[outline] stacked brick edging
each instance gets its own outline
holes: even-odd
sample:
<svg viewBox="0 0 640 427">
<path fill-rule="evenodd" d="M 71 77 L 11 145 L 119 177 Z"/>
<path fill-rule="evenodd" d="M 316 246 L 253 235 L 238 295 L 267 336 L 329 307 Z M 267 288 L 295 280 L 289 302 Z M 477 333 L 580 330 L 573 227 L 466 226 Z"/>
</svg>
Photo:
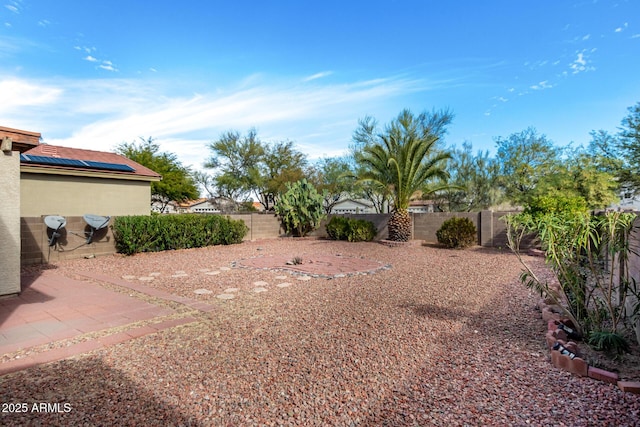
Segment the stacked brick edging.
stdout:
<svg viewBox="0 0 640 427">
<path fill-rule="evenodd" d="M 559 314 L 554 312 L 547 304 L 545 300 L 541 300 L 538 304 L 543 320 L 547 321 L 548 329 L 545 338 L 550 354 L 552 364 L 557 368 L 562 369 L 576 375 L 583 377 L 587 377 L 598 380 L 617 385 L 622 391 L 636 394 L 640 394 L 640 382 L 636 381 L 620 381 L 618 374 L 602 369 L 591 366 L 583 359 L 581 358 L 577 344 L 573 341 L 569 341 L 565 331 L 558 328 L 560 322 L 571 328 L 576 328 L 569 319 L 562 318 Z M 567 355 L 562 354 L 553 348 L 556 343 L 560 344 L 577 356 L 572 359 Z"/>
</svg>

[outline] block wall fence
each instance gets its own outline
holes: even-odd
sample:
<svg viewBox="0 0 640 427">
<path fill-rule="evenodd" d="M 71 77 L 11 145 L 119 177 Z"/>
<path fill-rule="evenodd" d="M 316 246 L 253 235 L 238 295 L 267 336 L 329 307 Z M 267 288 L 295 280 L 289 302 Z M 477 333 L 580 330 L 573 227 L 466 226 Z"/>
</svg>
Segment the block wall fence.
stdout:
<svg viewBox="0 0 640 427">
<path fill-rule="evenodd" d="M 629 246 L 630 250 L 628 254 L 628 275 L 630 279 L 636 279 L 631 281 L 630 286 L 634 287 L 636 296 L 640 290 L 640 216 L 635 219 L 629 241 Z M 639 302 L 637 298 L 632 291 L 626 297 L 625 301 L 627 313 L 633 313 L 635 307 Z M 637 341 L 640 342 L 640 316 L 634 318 L 630 316 L 628 320 L 631 322 L 634 328 Z M 614 278 L 615 282 L 619 282 L 620 269 L 616 260 L 614 263 Z M 620 303 L 621 296 L 618 294 L 618 303 Z"/>
<path fill-rule="evenodd" d="M 92 243 L 86 244 L 85 232 L 90 231 L 82 217 L 66 217 L 67 224 L 56 246 L 49 247 L 49 239 L 52 230 L 48 229 L 44 223 L 44 217 L 20 217 L 21 249 L 20 265 L 48 263 L 69 259 L 116 254 L 114 239 L 111 226 L 113 222 L 113 217 L 108 227 L 97 232 L 94 236 Z M 478 231 L 478 245 L 489 247 L 507 247 L 506 224 L 500 218 L 512 212 L 481 211 L 470 213 L 426 213 L 412 214 L 413 224 L 413 239 L 433 243 L 437 242 L 436 232 L 447 219 L 454 217 L 467 217 L 475 224 Z M 234 219 L 242 220 L 250 230 L 243 240 L 252 240 L 276 238 L 284 235 L 284 231 L 278 218 L 272 214 L 253 213 L 228 215 Z M 630 244 L 632 249 L 629 255 L 629 274 L 640 285 L 640 216 L 635 222 Z M 389 214 L 348 214 L 347 217 L 369 220 L 376 225 L 378 232 L 376 240 L 386 239 L 388 233 L 387 226 Z M 310 235 L 318 237 L 327 237 L 325 226 L 330 216 Z M 637 300 L 630 295 L 627 299 L 627 310 L 631 311 Z M 635 328 L 637 337 L 640 342 L 640 317 L 636 321 Z"/>
<path fill-rule="evenodd" d="M 66 216 L 67 224 L 56 246 L 49 247 L 49 240 L 52 230 L 48 229 L 44 223 L 44 216 L 39 217 L 24 217 L 20 218 L 21 242 L 21 265 L 56 262 L 62 260 L 113 254 L 116 252 L 112 229 L 113 217 L 108 227 L 96 233 L 91 243 L 86 245 L 85 233 L 89 231 L 88 227 L 81 216 Z M 437 241 L 436 232 L 445 220 L 454 217 L 467 217 L 475 224 L 478 231 L 478 244 L 487 247 L 506 247 L 506 226 L 499 218 L 511 212 L 482 211 L 471 213 L 426 213 L 412 214 L 413 222 L 413 239 L 433 243 Z M 230 218 L 242 220 L 250 230 L 243 240 L 252 240 L 276 238 L 284 235 L 284 231 L 277 216 L 272 214 L 252 213 L 250 214 L 231 214 Z M 378 230 L 376 240 L 387 239 L 387 223 L 390 214 L 348 214 L 347 217 L 369 220 L 375 224 Z M 329 216 L 311 236 L 326 237 L 325 224 L 331 216 Z"/>
</svg>

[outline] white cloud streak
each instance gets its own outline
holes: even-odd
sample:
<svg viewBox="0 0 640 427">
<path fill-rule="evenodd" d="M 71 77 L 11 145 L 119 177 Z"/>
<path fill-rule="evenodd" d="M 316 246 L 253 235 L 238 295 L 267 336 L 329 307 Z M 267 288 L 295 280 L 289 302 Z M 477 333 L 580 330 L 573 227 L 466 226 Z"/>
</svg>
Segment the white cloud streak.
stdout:
<svg viewBox="0 0 640 427">
<path fill-rule="evenodd" d="M 53 84 L 14 79 L 6 80 L 0 77 L 0 102 L 0 114 L 5 122 L 1 125 L 41 132 L 45 141 L 51 144 L 108 151 L 123 141 L 132 141 L 140 137 L 154 136 L 165 150 L 175 152 L 185 164 L 200 165 L 205 145 L 226 130 L 235 129 L 243 132 L 252 127 L 257 127 L 262 138 L 279 140 L 290 139 L 305 147 L 305 152 L 312 158 L 346 149 L 350 139 L 340 136 L 339 147 L 336 135 L 351 135 L 361 115 L 375 113 L 375 105 L 384 106 L 388 100 L 398 96 L 428 90 L 432 87 L 424 81 L 398 77 L 339 84 L 312 85 L 290 82 L 262 82 L 259 78 L 238 88 L 182 97 L 168 96 L 162 88 L 171 86 L 170 82 L 156 82 L 121 79 L 107 79 L 83 81 L 60 81 Z M 8 101 L 10 99 L 24 100 L 22 104 Z"/>
<path fill-rule="evenodd" d="M 615 33 L 619 33 L 622 32 L 628 27 L 628 23 L 625 22 L 621 27 L 617 27 L 614 31 Z"/>
<path fill-rule="evenodd" d="M 549 83 L 549 82 L 545 80 L 546 81 L 542 81 L 537 84 L 530 86 L 530 89 L 535 90 L 540 90 L 549 89 L 553 87 L 553 85 Z"/>
<path fill-rule="evenodd" d="M 307 82 L 318 79 L 326 77 L 334 73 L 330 71 L 323 71 L 325 72 L 320 72 L 307 77 L 303 79 L 303 82 Z"/>
</svg>

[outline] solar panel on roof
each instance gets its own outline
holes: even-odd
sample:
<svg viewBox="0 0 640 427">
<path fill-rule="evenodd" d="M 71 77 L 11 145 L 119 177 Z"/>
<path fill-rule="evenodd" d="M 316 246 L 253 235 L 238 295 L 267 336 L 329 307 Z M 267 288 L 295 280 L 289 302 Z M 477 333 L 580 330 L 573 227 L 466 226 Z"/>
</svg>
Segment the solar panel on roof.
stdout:
<svg viewBox="0 0 640 427">
<path fill-rule="evenodd" d="M 129 172 L 135 171 L 134 167 L 124 164 L 81 160 L 64 158 L 21 154 L 20 157 L 20 161 L 28 163 L 32 163 L 57 166 L 66 166 L 114 171 Z"/>
<path fill-rule="evenodd" d="M 46 156 L 28 155 L 22 155 L 26 158 L 27 162 L 50 165 L 62 166 L 87 167 L 82 161 L 73 159 L 63 158 L 50 157 Z"/>
<path fill-rule="evenodd" d="M 104 162 L 88 161 L 84 161 L 88 166 L 93 168 L 118 171 L 131 172 L 136 170 L 129 165 L 123 164 L 110 163 Z"/>
</svg>

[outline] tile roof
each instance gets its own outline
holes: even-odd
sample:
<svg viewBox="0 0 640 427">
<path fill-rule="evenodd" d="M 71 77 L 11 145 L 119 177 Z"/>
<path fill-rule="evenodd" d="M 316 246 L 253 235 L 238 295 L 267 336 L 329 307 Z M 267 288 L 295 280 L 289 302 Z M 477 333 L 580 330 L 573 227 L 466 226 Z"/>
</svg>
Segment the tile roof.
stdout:
<svg viewBox="0 0 640 427">
<path fill-rule="evenodd" d="M 39 156 L 98 162 L 129 165 L 135 171 L 108 171 L 109 174 L 113 174 L 126 175 L 151 178 L 155 180 L 162 177 L 157 173 L 121 155 L 114 153 L 89 150 L 43 144 L 41 144 L 23 153 L 27 155 Z M 23 163 L 21 164 L 40 168 L 78 170 L 105 173 L 105 170 L 88 168 L 80 168 L 71 166 L 51 165 L 47 165 L 31 163 Z"/>
<path fill-rule="evenodd" d="M 38 145 L 40 140 L 41 134 L 34 132 L 16 129 L 0 126 L 0 140 L 4 137 L 12 138 L 14 149 L 15 150 L 22 152 L 26 151 L 31 148 Z"/>
</svg>

